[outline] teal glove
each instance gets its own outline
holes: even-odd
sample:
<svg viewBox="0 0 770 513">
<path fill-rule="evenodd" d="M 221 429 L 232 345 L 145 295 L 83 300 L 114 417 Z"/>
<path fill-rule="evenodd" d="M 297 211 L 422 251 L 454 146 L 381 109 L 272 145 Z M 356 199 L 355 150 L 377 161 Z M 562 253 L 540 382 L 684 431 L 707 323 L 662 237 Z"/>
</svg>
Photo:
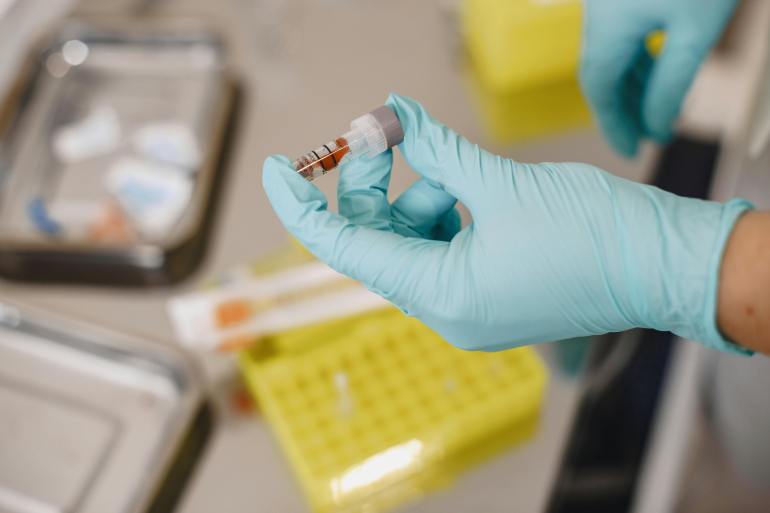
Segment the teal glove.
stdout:
<svg viewBox="0 0 770 513">
<path fill-rule="evenodd" d="M 584 44 L 581 69 L 581 82 L 585 93 L 606 136 L 617 151 L 630 157 L 636 153 L 640 139 L 648 136 L 663 143 L 671 137 L 673 124 L 680 111 L 681 105 L 699 67 L 719 37 L 736 6 L 737 0 L 586 0 L 584 19 Z M 666 34 L 665 46 L 658 58 L 653 60 L 645 49 L 646 36 L 657 30 L 664 30 Z"/>
<path fill-rule="evenodd" d="M 397 113 L 406 136 L 399 148 L 406 160 L 423 177 L 390 205 L 386 196 L 393 154 L 389 152 L 372 159 L 349 162 L 341 167 L 339 181 L 339 214 L 328 212 L 326 199 L 316 187 L 299 176 L 285 157 L 271 157 L 265 162 L 263 180 L 268 197 L 285 227 L 314 254 L 339 272 L 354 278 L 437 331 L 450 342 L 465 349 L 498 350 L 525 344 L 645 327 L 666 330 L 721 348 L 730 347 L 717 330 L 715 318 L 718 274 L 722 251 L 734 222 L 750 205 L 741 199 L 726 204 L 682 198 L 653 187 L 630 182 L 585 164 L 522 164 L 486 152 L 434 120 L 415 101 L 392 95 L 387 102 Z M 456 197 L 468 207 L 475 222 L 461 231 L 454 207 Z"/>
</svg>

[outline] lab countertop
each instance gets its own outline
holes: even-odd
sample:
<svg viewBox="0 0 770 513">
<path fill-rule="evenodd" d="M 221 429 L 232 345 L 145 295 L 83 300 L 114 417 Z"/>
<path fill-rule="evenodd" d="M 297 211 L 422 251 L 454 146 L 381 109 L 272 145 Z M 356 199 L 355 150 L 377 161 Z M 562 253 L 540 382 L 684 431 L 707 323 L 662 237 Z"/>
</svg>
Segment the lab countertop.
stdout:
<svg viewBox="0 0 770 513">
<path fill-rule="evenodd" d="M 352 118 L 381 104 L 392 90 L 416 98 L 438 119 L 491 150 L 525 161 L 556 160 L 587 161 L 626 177 L 644 181 L 654 152 L 647 148 L 640 159 L 630 163 L 615 156 L 592 128 L 508 147 L 492 143 L 485 134 L 463 71 L 463 59 L 451 1 L 375 0 L 360 2 L 341 0 L 231 0 L 223 2 L 179 1 L 160 2 L 150 13 L 201 16 L 222 28 L 228 40 L 232 64 L 243 85 L 244 96 L 234 150 L 206 260 L 200 272 L 179 287 L 144 290 L 2 284 L 2 296 L 142 336 L 166 344 L 175 344 L 165 312 L 165 302 L 172 296 L 194 288 L 204 279 L 258 258 L 285 243 L 286 234 L 269 206 L 261 186 L 261 164 L 269 153 L 300 154 L 343 131 Z M 197 356 L 213 394 L 221 404 L 222 419 L 183 498 L 179 511 L 185 513 L 262 511 L 303 512 L 307 509 L 292 473 L 265 421 L 257 415 L 241 416 L 228 411 L 225 391 L 238 374 L 231 356 L 201 354 Z M 463 475 L 455 486 L 406 508 L 415 512 L 467 511 L 539 513 L 545 509 L 580 394 L 581 381 L 553 371 L 538 432 L 532 440 Z M 393 172 L 391 195 L 396 196 L 416 177 L 397 156 Z M 316 182 L 334 203 L 335 180 L 331 175 Z M 550 351 L 546 344 L 540 351 L 547 357 Z"/>
</svg>

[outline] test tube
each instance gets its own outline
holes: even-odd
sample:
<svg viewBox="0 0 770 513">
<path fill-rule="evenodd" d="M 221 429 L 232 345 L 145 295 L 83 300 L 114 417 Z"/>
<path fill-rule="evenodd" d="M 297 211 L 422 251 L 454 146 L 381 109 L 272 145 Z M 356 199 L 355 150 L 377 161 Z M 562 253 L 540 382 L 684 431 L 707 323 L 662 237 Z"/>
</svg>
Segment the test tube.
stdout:
<svg viewBox="0 0 770 513">
<path fill-rule="evenodd" d="M 306 179 L 310 181 L 336 168 L 345 156 L 356 157 L 360 155 L 366 155 L 373 157 L 402 142 L 404 136 L 402 127 L 398 118 L 390 107 L 383 105 L 372 111 L 355 119 L 351 122 L 349 131 L 316 149 L 301 156 L 294 161 L 293 165 L 297 172 Z"/>
</svg>

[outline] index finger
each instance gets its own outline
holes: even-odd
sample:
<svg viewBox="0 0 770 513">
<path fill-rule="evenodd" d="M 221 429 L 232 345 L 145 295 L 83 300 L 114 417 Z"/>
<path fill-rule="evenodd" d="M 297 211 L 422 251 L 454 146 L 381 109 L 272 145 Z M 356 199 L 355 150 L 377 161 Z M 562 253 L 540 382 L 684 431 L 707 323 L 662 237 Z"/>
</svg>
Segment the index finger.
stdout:
<svg viewBox="0 0 770 513">
<path fill-rule="evenodd" d="M 404 133 L 404 140 L 398 147 L 409 165 L 419 174 L 437 184 L 472 209 L 487 197 L 487 191 L 507 172 L 512 172 L 513 162 L 485 151 L 436 120 L 415 100 L 392 93 L 386 102 L 395 112 L 401 123 Z"/>
</svg>

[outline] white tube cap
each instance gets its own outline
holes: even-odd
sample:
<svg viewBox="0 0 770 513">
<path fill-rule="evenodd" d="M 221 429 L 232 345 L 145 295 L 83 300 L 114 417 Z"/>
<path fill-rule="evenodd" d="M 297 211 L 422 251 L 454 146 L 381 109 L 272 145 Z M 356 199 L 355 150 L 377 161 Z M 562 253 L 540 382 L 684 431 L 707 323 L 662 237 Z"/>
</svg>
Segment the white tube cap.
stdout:
<svg viewBox="0 0 770 513">
<path fill-rule="evenodd" d="M 400 143 L 403 139 L 404 135 L 400 122 L 393 110 L 386 106 L 382 106 L 358 118 L 354 119 L 351 123 L 351 129 L 359 133 L 366 142 L 368 156 L 373 157 L 383 152 L 389 148 Z"/>
</svg>

